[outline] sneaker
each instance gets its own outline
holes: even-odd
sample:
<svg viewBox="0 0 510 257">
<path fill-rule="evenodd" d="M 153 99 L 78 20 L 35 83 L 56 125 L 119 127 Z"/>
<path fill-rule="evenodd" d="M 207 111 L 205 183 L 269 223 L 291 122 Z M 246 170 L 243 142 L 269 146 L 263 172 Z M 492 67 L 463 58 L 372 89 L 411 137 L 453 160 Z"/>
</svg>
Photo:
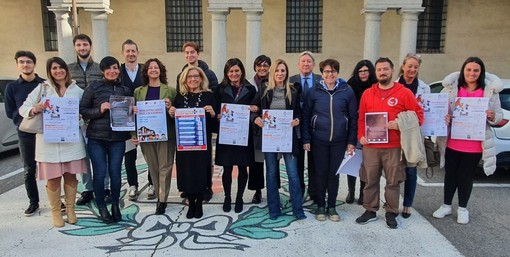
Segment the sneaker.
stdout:
<svg viewBox="0 0 510 257">
<path fill-rule="evenodd" d="M 108 204 L 112 202 L 111 194 L 111 190 L 109 189 L 105 189 L 104 192 L 105 194 L 104 201 L 107 205 Z"/>
<path fill-rule="evenodd" d="M 39 208 L 39 204 L 37 203 L 31 203 L 28 207 L 24 212 L 24 214 L 26 217 L 33 216 Z"/>
<path fill-rule="evenodd" d="M 369 211 L 365 211 L 361 216 L 356 219 L 356 223 L 360 224 L 364 224 L 363 225 L 373 221 L 377 220 L 377 216 L 375 212 Z"/>
<path fill-rule="evenodd" d="M 457 223 L 462 224 L 468 224 L 469 222 L 469 212 L 466 208 L 460 207 L 457 210 Z"/>
<path fill-rule="evenodd" d="M 147 190 L 147 199 L 150 200 L 154 199 L 156 198 L 154 186 L 153 185 L 149 185 L 148 189 Z"/>
<path fill-rule="evenodd" d="M 444 217 L 452 214 L 452 212 L 451 205 L 449 205 L 443 204 L 439 209 L 434 212 L 432 216 L 439 219 L 444 218 Z"/>
<path fill-rule="evenodd" d="M 80 205 L 85 205 L 91 201 L 94 197 L 93 192 L 91 191 L 83 191 L 81 194 L 80 198 L 76 201 L 76 205 L 82 206 Z"/>
<path fill-rule="evenodd" d="M 138 192 L 136 186 L 130 186 L 128 192 L 128 197 L 130 201 L 136 201 L 137 199 Z"/>
<path fill-rule="evenodd" d="M 316 213 L 316 220 L 319 221 L 325 221 L 326 219 L 326 215 L 325 208 L 323 207 L 318 207 Z"/>
<path fill-rule="evenodd" d="M 336 208 L 329 208 L 328 207 L 327 214 L 330 220 L 334 222 L 338 222 L 340 221 L 340 217 L 336 210 Z"/>
<path fill-rule="evenodd" d="M 398 223 L 396 219 L 396 217 L 399 215 L 394 213 L 388 212 L 385 215 L 385 220 L 388 227 L 392 229 L 396 229 L 398 227 Z"/>
</svg>

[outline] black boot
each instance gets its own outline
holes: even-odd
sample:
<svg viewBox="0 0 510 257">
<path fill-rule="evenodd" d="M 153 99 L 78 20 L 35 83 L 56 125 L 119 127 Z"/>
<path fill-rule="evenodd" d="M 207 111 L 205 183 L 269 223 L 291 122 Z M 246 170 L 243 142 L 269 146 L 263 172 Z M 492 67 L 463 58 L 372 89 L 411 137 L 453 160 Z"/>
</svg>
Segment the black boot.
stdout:
<svg viewBox="0 0 510 257">
<path fill-rule="evenodd" d="M 363 201 L 364 193 L 363 194 L 364 188 L 366 183 L 362 181 L 360 181 L 360 191 L 358 201 L 358 205 L 363 205 Z"/>
<path fill-rule="evenodd" d="M 347 177 L 348 185 L 348 191 L 349 191 L 345 201 L 347 202 L 345 203 L 352 204 L 354 201 L 355 189 L 356 177 L 348 175 Z"/>
<path fill-rule="evenodd" d="M 230 212 L 231 210 L 231 203 L 232 201 L 230 196 L 225 196 L 224 202 L 223 205 L 223 211 L 226 212 Z"/>
<path fill-rule="evenodd" d="M 112 218 L 106 207 L 99 207 L 98 210 L 99 210 L 100 220 L 107 224 L 109 224 L 113 222 Z"/>
<path fill-rule="evenodd" d="M 119 204 L 112 204 L 111 212 L 112 216 L 113 222 L 118 222 L 122 220 L 122 215 L 120 209 Z"/>
<path fill-rule="evenodd" d="M 190 219 L 194 217 L 195 216 L 196 208 L 197 202 L 196 204 L 197 199 L 195 195 L 191 194 L 188 194 L 188 200 L 189 204 L 188 211 L 186 215 L 187 218 Z"/>
<path fill-rule="evenodd" d="M 252 203 L 257 204 L 261 203 L 261 198 L 262 198 L 261 194 L 261 190 L 259 188 L 255 193 L 252 200 Z"/>
<path fill-rule="evenodd" d="M 199 194 L 196 200 L 196 206 L 195 213 L 194 217 L 197 218 L 201 218 L 203 215 L 203 205 L 202 207 L 203 202 L 203 198 L 202 194 Z"/>
<path fill-rule="evenodd" d="M 238 196 L 236 197 L 235 208 L 234 206 L 235 213 L 239 213 L 242 212 L 243 208 L 243 204 L 244 204 L 242 197 L 243 196 Z"/>
<path fill-rule="evenodd" d="M 157 207 L 155 213 L 157 215 L 163 215 L 166 211 L 167 204 L 168 203 L 164 202 L 163 203 L 158 201 L 157 203 Z"/>
</svg>

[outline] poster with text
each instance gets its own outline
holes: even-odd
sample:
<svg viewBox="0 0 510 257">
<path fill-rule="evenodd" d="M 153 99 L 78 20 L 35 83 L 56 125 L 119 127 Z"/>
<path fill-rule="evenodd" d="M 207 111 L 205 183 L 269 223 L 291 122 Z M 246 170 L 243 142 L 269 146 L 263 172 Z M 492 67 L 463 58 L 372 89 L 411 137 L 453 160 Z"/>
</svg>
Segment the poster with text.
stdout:
<svg viewBox="0 0 510 257">
<path fill-rule="evenodd" d="M 252 138 L 248 138 L 249 134 L 250 118 L 250 110 L 249 105 L 244 105 L 225 103 L 221 103 L 221 117 L 219 131 L 219 144 L 231 145 L 246 146 L 248 145 L 248 141 Z"/>
<path fill-rule="evenodd" d="M 168 140 L 167 121 L 166 109 L 164 100 L 153 100 L 149 101 L 138 101 L 137 104 L 138 112 L 137 110 L 136 121 L 137 129 L 136 131 L 138 140 L 140 143 L 149 142 L 166 141 Z"/>
<path fill-rule="evenodd" d="M 481 141 L 485 140 L 486 114 L 489 99 L 482 97 L 456 97 L 454 106 L 453 115 L 451 122 L 451 139 L 461 139 L 466 140 Z"/>
<path fill-rule="evenodd" d="M 369 143 L 388 143 L 388 116 L 387 112 L 372 112 L 370 113 L 365 113 L 365 137 Z"/>
<path fill-rule="evenodd" d="M 202 108 L 178 108 L 175 112 L 175 120 L 177 143 L 177 151 L 196 151 L 207 150 L 207 144 L 206 121 L 205 110 Z"/>
<path fill-rule="evenodd" d="M 112 95 L 109 100 L 110 106 L 110 124 L 113 131 L 135 131 L 135 119 L 133 111 L 133 107 L 135 102 L 134 97 L 126 96 L 118 96 Z"/>
<path fill-rule="evenodd" d="M 288 153 L 292 152 L 292 148 L 293 128 L 291 127 L 291 123 L 293 119 L 293 110 L 275 110 L 265 109 L 261 112 L 263 113 L 263 118 L 264 126 L 262 130 L 262 152 L 270 152 L 274 153 L 279 152 L 284 153 Z"/>
<path fill-rule="evenodd" d="M 79 98 L 46 97 L 41 100 L 43 100 L 43 134 L 44 142 L 49 143 L 58 143 L 79 142 L 81 139 L 79 123 Z"/>
<path fill-rule="evenodd" d="M 447 136 L 447 126 L 445 122 L 445 117 L 448 113 L 448 93 L 428 93 L 426 94 L 420 94 L 417 96 L 417 100 L 423 110 L 424 114 L 424 121 L 422 127 L 422 132 L 424 136 Z"/>
</svg>

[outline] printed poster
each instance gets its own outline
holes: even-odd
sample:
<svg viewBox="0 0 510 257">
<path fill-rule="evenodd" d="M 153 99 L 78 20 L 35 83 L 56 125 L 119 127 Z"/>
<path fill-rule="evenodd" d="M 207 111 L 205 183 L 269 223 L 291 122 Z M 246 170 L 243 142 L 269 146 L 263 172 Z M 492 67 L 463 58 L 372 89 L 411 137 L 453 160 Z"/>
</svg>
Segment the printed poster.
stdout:
<svg viewBox="0 0 510 257">
<path fill-rule="evenodd" d="M 133 111 L 133 107 L 135 102 L 134 97 L 126 96 L 116 96 L 112 95 L 109 100 L 110 104 L 110 124 L 113 131 L 135 131 L 136 127 L 135 126 L 135 119 Z"/>
<path fill-rule="evenodd" d="M 264 126 L 262 130 L 262 152 L 273 152 L 288 153 L 292 152 L 292 148 L 293 128 L 291 127 L 291 123 L 293 119 L 293 110 L 269 110 L 264 109 L 262 112 L 263 114 L 263 118 Z"/>
<path fill-rule="evenodd" d="M 225 103 L 221 103 L 221 117 L 219 131 L 219 144 L 231 145 L 246 146 L 248 145 L 248 140 L 252 139 L 247 137 L 249 137 L 250 117 L 250 112 L 249 105 L 244 105 Z"/>
<path fill-rule="evenodd" d="M 153 100 L 151 101 L 138 101 L 137 104 L 138 111 L 136 116 L 137 134 L 138 141 L 141 143 L 148 142 L 167 141 L 168 139 L 166 109 L 164 100 Z"/>
<path fill-rule="evenodd" d="M 424 120 L 423 124 L 421 128 L 424 136 L 447 136 L 447 126 L 443 118 L 448 114 L 448 93 L 429 93 L 427 94 L 420 94 L 417 96 L 417 100 L 423 110 L 424 114 Z"/>
<path fill-rule="evenodd" d="M 43 97 L 43 134 L 44 142 L 49 143 L 62 143 L 79 142 L 81 136 L 79 122 L 80 118 L 79 113 L 79 103 L 80 99 L 76 98 L 48 97 Z"/>
<path fill-rule="evenodd" d="M 175 116 L 175 121 L 177 141 L 177 151 L 194 151 L 207 150 L 206 116 L 204 108 L 180 108 L 176 109 Z"/>
<path fill-rule="evenodd" d="M 461 139 L 466 140 L 481 141 L 485 140 L 486 114 L 489 99 L 482 97 L 456 97 L 453 112 L 453 117 L 451 123 L 451 139 Z"/>
<path fill-rule="evenodd" d="M 374 143 L 388 143 L 388 116 L 387 112 L 373 112 L 371 113 L 365 113 L 365 137 L 369 143 L 373 144 Z"/>
</svg>

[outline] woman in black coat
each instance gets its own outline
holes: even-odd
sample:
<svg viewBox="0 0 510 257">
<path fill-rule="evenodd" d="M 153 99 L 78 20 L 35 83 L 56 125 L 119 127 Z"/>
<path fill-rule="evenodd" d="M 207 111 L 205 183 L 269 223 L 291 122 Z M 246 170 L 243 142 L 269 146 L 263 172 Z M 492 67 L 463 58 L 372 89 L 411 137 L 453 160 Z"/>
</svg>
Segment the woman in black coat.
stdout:
<svg viewBox="0 0 510 257">
<path fill-rule="evenodd" d="M 232 174 L 233 166 L 237 165 L 239 174 L 238 177 L 238 189 L 234 208 L 236 213 L 242 212 L 243 206 L 243 196 L 247 181 L 247 167 L 254 164 L 254 151 L 253 140 L 248 140 L 248 145 L 246 146 L 219 144 L 221 133 L 218 133 L 215 161 L 216 165 L 223 166 L 223 173 L 222 180 L 225 196 L 223 206 L 223 210 L 228 213 L 231 209 L 231 194 Z M 259 103 L 257 99 L 257 93 L 254 87 L 245 79 L 245 69 L 243 63 L 237 58 L 231 58 L 226 63 L 224 69 L 224 77 L 222 83 L 215 89 L 216 111 L 218 119 L 221 120 L 221 113 L 220 111 L 222 104 L 227 103 L 245 105 L 250 105 L 250 109 L 252 113 L 252 118 L 255 118 Z M 249 123 L 249 133 L 248 138 L 252 139 L 252 127 Z"/>
</svg>

